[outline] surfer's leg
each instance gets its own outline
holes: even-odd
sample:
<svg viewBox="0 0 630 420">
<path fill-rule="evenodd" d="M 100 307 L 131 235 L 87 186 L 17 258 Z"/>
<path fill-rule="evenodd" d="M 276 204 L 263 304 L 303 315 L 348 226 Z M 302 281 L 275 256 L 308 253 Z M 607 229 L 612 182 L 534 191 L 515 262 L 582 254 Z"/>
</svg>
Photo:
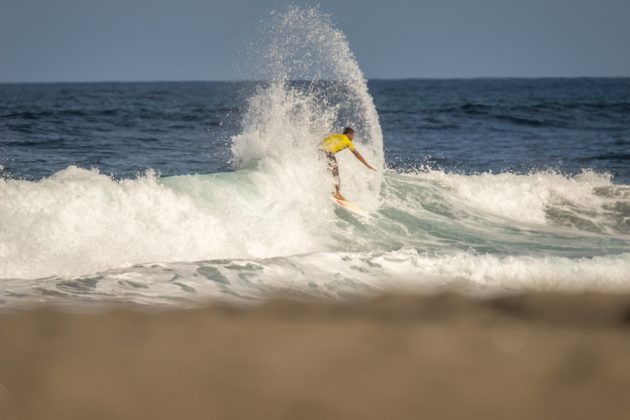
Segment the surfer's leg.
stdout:
<svg viewBox="0 0 630 420">
<path fill-rule="evenodd" d="M 340 180 L 339 176 L 338 163 L 336 158 L 333 153 L 327 153 L 326 155 L 329 161 L 328 165 L 331 171 L 335 181 L 335 192 L 336 190 L 335 197 L 341 197 L 340 190 Z"/>
</svg>

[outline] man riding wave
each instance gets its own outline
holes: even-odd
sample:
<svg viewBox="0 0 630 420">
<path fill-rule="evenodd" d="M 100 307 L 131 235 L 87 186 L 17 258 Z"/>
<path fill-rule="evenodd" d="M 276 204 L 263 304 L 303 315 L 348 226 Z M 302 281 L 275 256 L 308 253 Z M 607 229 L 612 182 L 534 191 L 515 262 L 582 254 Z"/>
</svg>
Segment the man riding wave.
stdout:
<svg viewBox="0 0 630 420">
<path fill-rule="evenodd" d="M 335 154 L 347 148 L 354 154 L 356 158 L 364 164 L 368 168 L 375 171 L 375 170 L 355 148 L 352 142 L 355 131 L 350 127 L 345 127 L 342 134 L 332 134 L 324 138 L 320 146 L 320 149 L 324 154 L 328 160 L 328 166 L 332 173 L 335 180 L 335 198 L 345 200 L 345 199 L 340 192 L 340 182 L 338 164 Z"/>
</svg>

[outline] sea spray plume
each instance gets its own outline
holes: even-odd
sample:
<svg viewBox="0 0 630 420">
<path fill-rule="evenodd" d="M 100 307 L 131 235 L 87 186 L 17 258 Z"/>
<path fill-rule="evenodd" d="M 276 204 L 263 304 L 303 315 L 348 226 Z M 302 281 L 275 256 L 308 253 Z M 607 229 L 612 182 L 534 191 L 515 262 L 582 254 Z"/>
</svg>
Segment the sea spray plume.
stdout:
<svg viewBox="0 0 630 420">
<path fill-rule="evenodd" d="M 281 12 L 273 12 L 262 26 L 259 38 L 252 49 L 257 54 L 254 79 L 264 80 L 250 99 L 248 108 L 243 120 L 243 131 L 232 139 L 233 162 L 244 166 L 255 160 L 267 165 L 271 159 L 280 165 L 287 165 L 297 154 L 305 157 L 304 163 L 317 161 L 317 148 L 323 136 L 350 124 L 357 132 L 356 140 L 367 160 L 377 167 L 382 167 L 384 162 L 382 135 L 377 113 L 365 79 L 343 33 L 332 24 L 330 16 L 313 7 L 290 6 Z M 342 154 L 338 157 L 342 166 L 341 177 L 350 197 L 369 209 L 377 208 L 382 174 L 367 173 L 354 160 Z M 313 171 L 312 176 L 325 181 L 329 178 L 321 162 Z"/>
</svg>

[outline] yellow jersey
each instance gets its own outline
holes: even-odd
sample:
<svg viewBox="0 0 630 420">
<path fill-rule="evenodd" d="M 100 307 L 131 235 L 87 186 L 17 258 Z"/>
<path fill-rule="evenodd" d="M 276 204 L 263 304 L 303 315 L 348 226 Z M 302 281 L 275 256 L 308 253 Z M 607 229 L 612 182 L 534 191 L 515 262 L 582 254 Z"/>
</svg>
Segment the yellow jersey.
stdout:
<svg viewBox="0 0 630 420">
<path fill-rule="evenodd" d="M 347 135 L 343 134 L 332 134 L 323 139 L 321 146 L 321 149 L 327 152 L 334 154 L 347 148 L 354 152 L 355 148 L 352 142 Z"/>
</svg>

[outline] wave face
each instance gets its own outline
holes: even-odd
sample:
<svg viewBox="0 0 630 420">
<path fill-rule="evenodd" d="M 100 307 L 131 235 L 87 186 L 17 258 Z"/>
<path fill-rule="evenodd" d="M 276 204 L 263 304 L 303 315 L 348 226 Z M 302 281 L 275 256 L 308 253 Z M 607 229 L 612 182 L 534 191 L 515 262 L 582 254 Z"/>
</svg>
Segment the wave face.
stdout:
<svg viewBox="0 0 630 420">
<path fill-rule="evenodd" d="M 203 85 L 142 85 L 132 89 L 106 84 L 93 87 L 41 87 L 39 107 L 0 105 L 10 134 L 23 136 L 0 145 L 34 168 L 21 177 L 11 160 L 2 160 L 0 184 L 0 304 L 9 306 L 49 300 L 73 305 L 82 302 L 127 302 L 153 304 L 189 304 L 205 301 L 251 302 L 277 295 L 344 300 L 395 290 L 433 291 L 451 290 L 478 295 L 544 290 L 581 291 L 628 291 L 630 287 L 630 188 L 622 154 L 600 160 L 596 169 L 553 167 L 563 141 L 572 153 L 601 156 L 625 146 L 624 99 L 602 104 L 606 115 L 582 118 L 596 98 L 576 107 L 552 102 L 552 96 L 526 99 L 534 104 L 509 108 L 522 99 L 496 99 L 504 91 L 513 92 L 503 86 L 478 103 L 464 98 L 469 82 L 453 81 L 452 86 L 463 86 L 455 97 L 446 97 L 440 82 L 395 82 L 375 85 L 379 89 L 389 89 L 378 106 L 389 125 L 384 137 L 391 156 L 402 158 L 403 166 L 385 158 L 381 122 L 365 79 L 343 33 L 336 28 L 329 17 L 314 8 L 291 7 L 270 16 L 255 47 L 260 59 L 255 77 L 262 82 L 239 85 L 212 84 L 210 105 L 198 94 Z M 342 192 L 371 216 L 360 217 L 337 206 L 331 199 L 333 180 L 317 149 L 322 137 L 349 125 L 356 129 L 356 148 L 380 171 L 371 173 L 348 152 L 339 153 Z M 499 144 L 513 144 L 510 161 L 517 167 L 533 158 L 525 150 L 525 139 L 534 136 L 535 153 L 549 157 L 545 164 L 522 170 L 487 170 L 504 164 L 507 154 L 497 152 Z M 573 146 L 578 132 L 608 132 L 612 132 L 609 152 Z M 143 149 L 167 172 L 144 171 Z M 451 160 L 461 155 L 465 171 L 437 160 L 446 152 Z M 419 160 L 423 140 L 435 146 L 435 156 Z M 202 130 L 208 126 L 209 143 L 188 136 Z M 423 91 L 431 98 L 420 106 L 411 93 Z M 564 132 L 561 124 L 573 125 L 571 118 L 588 125 Z M 480 81 L 473 96 L 491 85 L 504 82 Z M 45 154 L 51 162 L 44 173 L 38 170 Z M 212 173 L 193 173 L 213 161 Z M 68 107 L 55 112 L 59 94 Z M 550 148 L 551 140 L 561 134 L 566 138 Z M 514 91 L 519 98 L 523 82 L 518 80 Z M 248 91 L 247 98 L 231 99 L 241 91 Z M 128 149 L 137 137 L 141 149 Z M 580 98 L 581 87 L 570 94 Z M 397 136 L 388 142 L 387 133 Z"/>
<path fill-rule="evenodd" d="M 588 172 L 572 177 L 546 172 L 517 175 L 508 173 L 467 176 L 436 171 L 405 174 L 385 173 L 378 207 L 367 220 L 335 206 L 324 189 L 319 200 L 311 197 L 306 207 L 300 195 L 292 195 L 269 180 L 278 175 L 278 169 L 259 162 L 259 166 L 228 173 L 157 178 L 153 173 L 131 180 L 115 180 L 98 172 L 72 167 L 41 181 L 0 181 L 1 259 L 0 273 L 5 289 L 5 301 L 33 300 L 34 296 L 44 299 L 83 299 L 101 301 L 174 302 L 202 300 L 210 298 L 245 301 L 278 294 L 343 298 L 401 288 L 418 290 L 444 288 L 475 294 L 531 290 L 627 290 L 630 270 L 630 186 L 613 184 L 607 176 Z M 290 181 L 301 185 L 305 190 L 318 191 L 319 184 L 297 176 Z"/>
</svg>

